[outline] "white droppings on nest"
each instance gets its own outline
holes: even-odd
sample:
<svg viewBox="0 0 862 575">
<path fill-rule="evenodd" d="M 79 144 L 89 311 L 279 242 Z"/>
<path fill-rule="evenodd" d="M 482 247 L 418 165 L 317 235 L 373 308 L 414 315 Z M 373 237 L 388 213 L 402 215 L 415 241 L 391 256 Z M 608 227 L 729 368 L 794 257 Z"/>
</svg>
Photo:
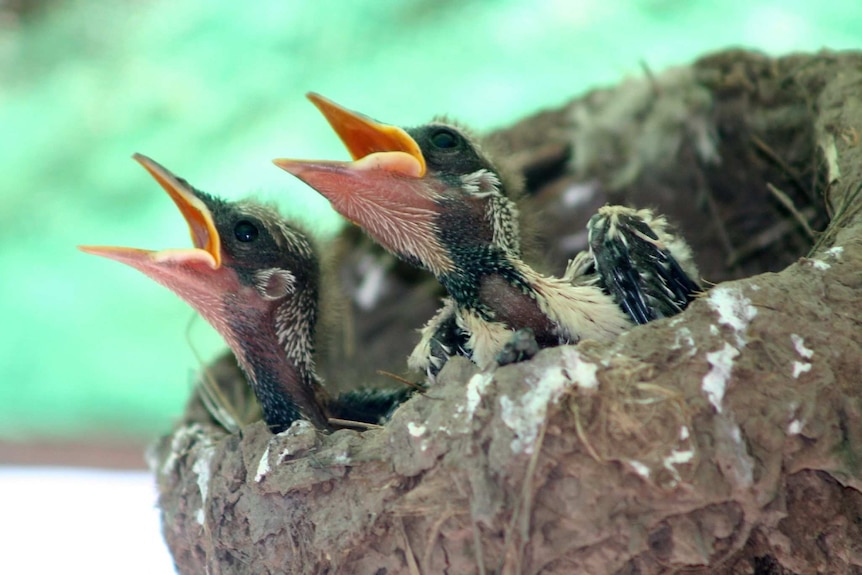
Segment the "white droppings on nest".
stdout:
<svg viewBox="0 0 862 575">
<path fill-rule="evenodd" d="M 168 454 L 159 471 L 160 475 L 165 475 L 169 473 L 176 467 L 180 456 L 186 454 L 196 442 L 200 441 L 205 446 L 211 445 L 211 441 L 203 430 L 202 426 L 197 423 L 181 427 L 174 433 L 171 439 L 171 445 Z M 151 468 L 155 468 L 155 464 L 151 464 Z"/>
<path fill-rule="evenodd" d="M 748 486 L 753 484 L 754 466 L 754 461 L 748 452 L 746 443 L 743 440 L 740 426 L 728 418 L 721 418 L 718 424 L 723 426 L 728 425 L 733 425 L 729 430 L 729 434 L 734 443 L 734 449 L 732 454 L 736 456 L 737 465 L 727 470 L 737 473 L 737 479 L 743 486 Z"/>
<path fill-rule="evenodd" d="M 837 149 L 834 136 L 827 132 L 821 142 L 820 146 L 823 153 L 827 169 L 827 182 L 830 184 L 841 179 L 841 172 L 838 160 L 839 155 Z"/>
<path fill-rule="evenodd" d="M 316 443 L 317 431 L 313 424 L 307 420 L 296 420 L 285 430 L 273 436 L 270 442 L 270 446 L 274 443 L 285 443 L 285 447 L 280 451 L 277 461 L 277 465 L 281 465 L 290 457 L 307 451 L 313 447 Z"/>
<path fill-rule="evenodd" d="M 695 450 L 690 441 L 691 434 L 688 425 L 681 425 L 679 431 L 679 440 L 689 446 L 685 449 L 675 449 L 666 457 L 662 461 L 662 466 L 671 473 L 673 480 L 670 486 L 675 487 L 681 480 L 681 476 L 677 466 L 691 463 L 695 456 Z"/>
<path fill-rule="evenodd" d="M 841 260 L 843 253 L 843 246 L 834 246 L 822 253 L 827 258 L 835 260 Z M 827 270 L 831 268 L 831 264 L 821 259 L 808 259 L 807 262 L 815 269 L 821 271 Z"/>
<path fill-rule="evenodd" d="M 296 437 L 309 434 L 315 434 L 316 430 L 314 426 L 310 421 L 303 419 L 299 419 L 292 422 L 289 428 L 276 435 L 279 436 Z"/>
<path fill-rule="evenodd" d="M 582 389 L 597 389 L 599 384 L 597 376 L 598 365 L 590 362 L 584 361 L 575 349 L 569 348 L 571 352 L 565 355 L 570 355 L 564 367 L 568 374 L 572 377 L 574 382 Z M 569 358 L 573 361 L 571 363 L 567 362 Z"/>
<path fill-rule="evenodd" d="M 800 433 L 802 429 L 803 424 L 801 420 L 795 419 L 791 421 L 787 428 L 787 433 L 790 435 L 796 435 Z"/>
<path fill-rule="evenodd" d="M 289 447 L 285 447 L 279 454 L 277 460 L 277 464 L 280 465 L 284 463 L 287 459 L 295 454 L 293 450 Z"/>
<path fill-rule="evenodd" d="M 742 445 L 742 436 L 740 427 L 738 425 L 734 425 L 730 433 L 731 437 L 737 445 Z"/>
<path fill-rule="evenodd" d="M 832 257 L 836 259 L 841 259 L 843 252 L 843 246 L 834 246 L 825 251 L 826 256 Z"/>
<path fill-rule="evenodd" d="M 201 497 L 202 507 L 196 514 L 196 519 L 202 526 L 204 522 L 204 515 L 203 508 L 207 508 L 208 491 L 211 474 L 210 468 L 212 459 L 215 453 L 215 447 L 211 445 L 205 445 L 199 450 L 196 458 L 192 466 L 192 471 L 197 474 L 197 482 Z"/>
<path fill-rule="evenodd" d="M 466 417 L 468 421 L 473 419 L 477 407 L 488 385 L 493 380 L 493 375 L 489 373 L 477 373 L 471 377 L 466 386 L 466 401 L 465 405 L 466 413 Z"/>
<path fill-rule="evenodd" d="M 259 462 L 255 476 L 255 482 L 259 483 L 263 480 L 266 475 L 270 470 L 269 457 L 270 453 L 270 449 L 268 445 L 261 457 Z"/>
<path fill-rule="evenodd" d="M 424 452 L 428 449 L 429 441 L 427 437 L 423 438 L 428 430 L 426 425 L 414 422 L 407 422 L 406 427 L 410 436 L 418 441 L 419 451 Z M 444 432 L 446 431 L 440 430 Z"/>
<path fill-rule="evenodd" d="M 514 400 L 505 395 L 500 396 L 501 416 L 505 424 L 516 433 L 510 447 L 514 453 L 532 453 L 539 431 L 545 420 L 549 403 L 556 403 L 563 394 L 575 384 L 582 389 L 593 389 L 598 387 L 598 381 L 596 377 L 597 365 L 583 360 L 575 347 L 563 347 L 563 365 L 550 367 L 540 374 L 537 380 L 528 379 L 524 382 L 531 388 L 521 396 L 520 401 Z"/>
<path fill-rule="evenodd" d="M 806 359 L 810 359 L 813 356 L 814 352 L 812 349 L 806 347 L 805 344 L 804 339 L 800 336 L 794 333 L 790 335 L 791 340 L 797 353 L 802 357 Z"/>
<path fill-rule="evenodd" d="M 744 296 L 741 289 L 723 286 L 719 286 L 709 292 L 708 303 L 719 315 L 719 323 L 726 325 L 733 329 L 736 336 L 737 346 L 741 348 L 745 346 L 746 342 L 742 336 L 753 319 L 757 314 L 756 308 L 751 304 L 751 300 Z"/>
<path fill-rule="evenodd" d="M 695 451 L 689 442 L 690 436 L 690 431 L 687 425 L 680 425 L 679 438 L 681 442 L 687 443 L 689 447 L 685 449 L 676 448 L 668 455 L 661 460 L 661 466 L 668 471 L 672 475 L 673 479 L 670 483 L 670 487 L 675 487 L 681 480 L 681 475 L 677 466 L 691 463 L 695 456 Z M 624 462 L 631 466 L 637 474 L 648 480 L 651 475 L 651 471 L 650 467 L 642 462 L 635 460 L 624 460 Z"/>
<path fill-rule="evenodd" d="M 532 445 L 537 436 L 538 427 L 536 421 L 539 416 L 538 413 L 529 412 L 525 406 L 518 405 L 506 395 L 500 396 L 501 416 L 506 425 L 515 432 L 515 437 L 511 443 L 511 448 L 513 452 L 518 453 L 523 452 L 532 453 Z M 541 416 L 544 417 L 546 409 L 541 411 Z"/>
<path fill-rule="evenodd" d="M 796 351 L 803 359 L 812 359 L 815 350 L 806 347 L 804 340 L 802 337 L 794 333 L 790 335 L 791 340 Z M 805 373 L 811 370 L 812 364 L 804 361 L 794 361 L 792 375 L 794 379 L 798 378 L 802 373 Z"/>
<path fill-rule="evenodd" d="M 663 460 L 663 467 L 671 473 L 674 479 L 673 485 L 675 485 L 682 479 L 676 466 L 690 463 L 694 457 L 695 453 L 694 450 L 689 449 L 687 450 L 675 450 Z"/>
<path fill-rule="evenodd" d="M 739 355 L 739 351 L 725 341 L 724 347 L 720 350 L 706 354 L 706 358 L 711 367 L 709 372 L 704 377 L 702 383 L 702 388 L 718 413 L 722 413 L 722 403 L 733 366 L 733 360 Z"/>
<path fill-rule="evenodd" d="M 719 315 L 719 322 L 730 327 L 738 332 L 744 331 L 757 314 L 757 310 L 751 305 L 751 300 L 744 296 L 740 289 L 722 286 L 718 286 L 709 292 L 708 303 Z"/>
<path fill-rule="evenodd" d="M 694 457 L 694 450 L 689 449 L 687 450 L 674 450 L 669 456 L 665 458 L 664 463 L 665 467 L 669 469 L 674 466 L 680 464 L 690 463 Z"/>
<path fill-rule="evenodd" d="M 627 462 L 633 469 L 637 474 L 646 479 L 650 478 L 651 471 L 649 467 L 643 463 L 639 461 L 635 460 L 627 460 Z"/>
<path fill-rule="evenodd" d="M 184 442 L 183 436 L 189 434 L 190 427 L 198 426 L 195 424 L 192 426 L 179 428 L 172 436 L 169 452 L 158 472 L 162 475 L 167 475 L 176 465 L 179 458 L 179 454 Z"/>
<path fill-rule="evenodd" d="M 335 465 L 347 465 L 351 463 L 351 460 L 347 451 L 345 451 L 340 453 L 333 457 L 332 462 Z"/>
<path fill-rule="evenodd" d="M 427 429 L 426 425 L 419 424 L 412 422 L 407 422 L 407 428 L 410 435 L 417 438 L 422 436 L 426 433 Z"/>
<path fill-rule="evenodd" d="M 599 366 L 583 359 L 577 349 L 573 347 L 565 347 L 563 350 L 563 369 L 581 389 L 595 389 L 599 387 L 599 381 L 595 374 L 599 371 Z"/>
<path fill-rule="evenodd" d="M 793 370 L 792 375 L 795 380 L 803 373 L 810 371 L 812 367 L 811 363 L 796 361 L 794 361 L 793 366 Z"/>
<path fill-rule="evenodd" d="M 552 400 L 556 401 L 568 386 L 570 382 L 559 368 L 554 368 L 542 374 L 534 387 L 521 396 L 520 403 L 504 395 L 500 397 L 501 416 L 506 425 L 515 432 L 515 437 L 511 443 L 511 448 L 514 453 L 532 453 L 540 428 L 546 418 L 548 403 Z"/>
</svg>

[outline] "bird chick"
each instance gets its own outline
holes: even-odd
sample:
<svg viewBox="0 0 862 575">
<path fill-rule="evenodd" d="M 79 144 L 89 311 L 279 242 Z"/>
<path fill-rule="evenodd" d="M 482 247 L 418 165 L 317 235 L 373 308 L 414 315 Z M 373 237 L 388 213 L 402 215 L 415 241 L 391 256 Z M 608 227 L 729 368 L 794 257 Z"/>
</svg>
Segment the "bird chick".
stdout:
<svg viewBox="0 0 862 575">
<path fill-rule="evenodd" d="M 563 278 L 543 276 L 521 260 L 517 208 L 506 194 L 496 166 L 459 128 L 439 121 L 408 129 L 382 124 L 344 108 L 317 95 L 310 95 L 352 154 L 353 162 L 275 160 L 276 164 L 323 194 L 337 211 L 362 227 L 368 234 L 396 256 L 432 272 L 451 295 L 450 303 L 423 330 L 423 339 L 409 359 L 410 367 L 432 369 L 437 360 L 428 338 L 442 329 L 455 329 L 458 348 L 448 351 L 466 355 L 483 367 L 490 365 L 511 339 L 513 330 L 530 329 L 540 347 L 578 342 L 582 339 L 610 340 L 640 320 L 623 311 L 629 304 L 616 300 L 601 284 L 613 278 L 615 261 L 626 257 L 623 249 L 606 256 L 601 239 L 625 241 L 636 231 L 636 239 L 656 237 L 632 224 L 627 228 L 617 224 L 619 217 L 593 221 L 596 242 L 591 262 L 587 255 L 574 259 Z M 595 267 L 597 275 L 589 275 L 590 267 Z"/>
<path fill-rule="evenodd" d="M 158 251 L 102 246 L 79 246 L 82 251 L 112 259 L 131 266 L 175 292 L 207 320 L 227 342 L 249 382 L 261 406 L 264 420 L 273 432 L 284 431 L 295 419 L 308 419 L 319 429 L 329 429 L 328 415 L 332 410 L 340 417 L 351 416 L 351 403 L 363 398 L 362 393 L 352 392 L 344 405 L 330 399 L 316 373 L 314 360 L 315 336 L 319 308 L 320 268 L 317 252 L 306 234 L 280 216 L 275 209 L 252 201 L 229 202 L 200 191 L 148 157 L 138 154 L 133 157 L 149 172 L 170 196 L 188 223 L 194 247 L 190 249 L 169 249 Z M 377 394 L 368 397 L 373 405 L 358 407 L 361 414 L 376 407 L 379 412 L 388 408 Z"/>
</svg>

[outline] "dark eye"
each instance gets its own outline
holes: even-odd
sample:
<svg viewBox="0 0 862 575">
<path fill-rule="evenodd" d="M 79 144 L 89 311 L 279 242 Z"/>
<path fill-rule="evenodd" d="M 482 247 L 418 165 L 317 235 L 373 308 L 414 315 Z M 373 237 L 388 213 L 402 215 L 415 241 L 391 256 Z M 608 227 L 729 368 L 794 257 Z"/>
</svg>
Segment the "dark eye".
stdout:
<svg viewBox="0 0 862 575">
<path fill-rule="evenodd" d="M 430 135 L 431 141 L 434 146 L 439 149 L 452 149 L 457 147 L 460 142 L 460 138 L 458 134 L 448 129 L 439 129 Z"/>
<path fill-rule="evenodd" d="M 247 220 L 241 220 L 234 226 L 234 233 L 237 240 L 241 242 L 252 242 L 259 236 L 259 229 L 251 222 Z"/>
</svg>

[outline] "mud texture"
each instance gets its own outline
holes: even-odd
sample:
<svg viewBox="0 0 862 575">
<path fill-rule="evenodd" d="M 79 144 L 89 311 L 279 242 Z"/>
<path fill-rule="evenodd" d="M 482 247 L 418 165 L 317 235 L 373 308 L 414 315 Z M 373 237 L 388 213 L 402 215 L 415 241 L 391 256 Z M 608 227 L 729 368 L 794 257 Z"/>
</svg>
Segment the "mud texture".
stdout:
<svg viewBox="0 0 862 575">
<path fill-rule="evenodd" d="M 584 222 L 605 201 L 656 207 L 677 222 L 696 252 L 704 280 L 715 286 L 680 316 L 633 329 L 609 345 L 590 342 L 544 350 L 531 360 L 482 373 L 462 357 L 448 363 L 434 388 L 402 405 L 385 428 L 320 434 L 302 422 L 275 437 L 258 421 L 231 435 L 213 423 L 194 397 L 184 420 L 153 448 L 150 460 L 158 481 L 164 534 L 182 574 L 573 574 L 715 573 L 719 574 L 862 573 L 862 111 L 862 53 L 822 53 L 772 59 L 752 52 L 728 51 L 707 56 L 688 67 L 654 73 L 579 97 L 560 109 L 544 111 L 488 138 L 527 179 L 525 207 L 537 213 L 546 271 L 558 271 L 585 243 Z M 414 329 L 428 318 L 405 315 L 376 331 Z M 242 385 L 240 379 L 224 377 L 223 386 Z M 354 326 L 363 335 L 362 315 Z"/>
</svg>

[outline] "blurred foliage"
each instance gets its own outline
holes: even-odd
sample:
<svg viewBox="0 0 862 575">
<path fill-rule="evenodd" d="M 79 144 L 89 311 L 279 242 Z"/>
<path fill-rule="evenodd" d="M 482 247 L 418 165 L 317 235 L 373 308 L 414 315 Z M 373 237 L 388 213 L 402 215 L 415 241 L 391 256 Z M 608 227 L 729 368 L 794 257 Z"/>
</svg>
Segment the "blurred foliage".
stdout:
<svg viewBox="0 0 862 575">
<path fill-rule="evenodd" d="M 192 312 L 172 294 L 129 268 L 78 253 L 75 244 L 114 244 L 153 248 L 190 245 L 184 223 L 158 186 L 129 157 L 134 151 L 150 155 L 204 190 L 235 198 L 252 193 L 272 198 L 321 234 L 332 234 L 340 224 L 323 200 L 269 163 L 276 156 L 346 158 L 335 136 L 302 94 L 311 89 L 389 123 L 413 124 L 444 112 L 483 130 L 500 125 L 545 106 L 558 104 L 595 85 L 613 83 L 626 74 L 641 74 L 641 62 L 655 70 L 685 62 L 708 51 L 737 45 L 771 52 L 861 47 L 862 4 L 856 0 L 804 1 L 548 0 L 303 2 L 268 0 L 251 3 L 175 0 L 31 2 L 0 0 L 0 168 L 4 177 L 0 197 L 0 438 L 71 434 L 156 435 L 180 412 L 197 362 L 192 347 L 207 359 L 223 345 L 201 320 L 187 329 Z"/>
</svg>

